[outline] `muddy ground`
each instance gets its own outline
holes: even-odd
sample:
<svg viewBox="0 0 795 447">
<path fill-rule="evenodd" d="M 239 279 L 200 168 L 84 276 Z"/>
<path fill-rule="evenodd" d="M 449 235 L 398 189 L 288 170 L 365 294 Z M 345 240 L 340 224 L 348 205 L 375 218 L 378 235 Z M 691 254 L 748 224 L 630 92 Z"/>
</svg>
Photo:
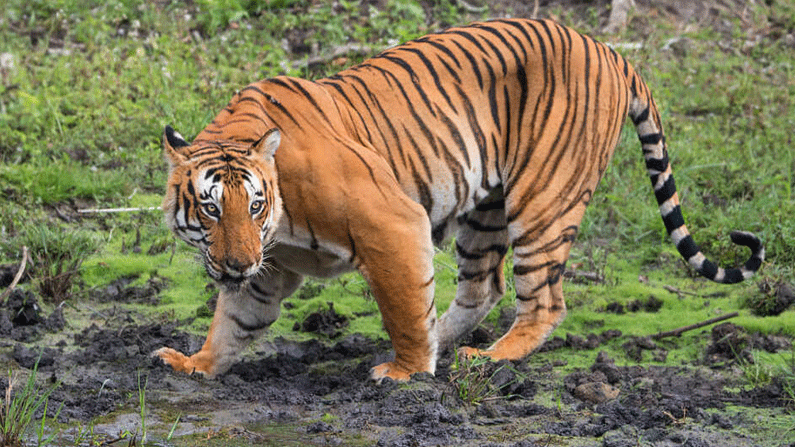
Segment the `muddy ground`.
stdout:
<svg viewBox="0 0 795 447">
<path fill-rule="evenodd" d="M 50 408 L 63 404 L 58 420 L 65 425 L 58 445 L 73 445 L 82 432 L 82 445 L 139 445 L 145 432 L 150 445 L 347 445 L 412 446 L 533 446 L 537 445 L 636 446 L 795 446 L 793 431 L 762 443 L 756 425 L 759 417 L 795 418 L 782 409 L 791 403 L 781 383 L 775 381 L 753 388 L 743 381 L 737 357 L 747 356 L 748 349 L 789 350 L 792 342 L 783 337 L 750 335 L 728 322 L 704 330 L 703 360 L 696 364 L 676 367 L 648 366 L 648 359 L 666 356 L 664 345 L 651 340 L 626 337 L 616 330 L 550 339 L 537 356 L 559 349 L 589 350 L 597 354 L 605 341 L 618 338 L 630 357 L 637 356 L 637 365 L 621 366 L 601 351 L 590 368 L 563 375 L 559 372 L 565 364 L 542 361 L 486 364 L 466 369 L 451 367 L 453 355 L 443 355 L 436 376 L 418 375 L 408 384 L 385 383 L 377 386 L 368 381 L 370 367 L 389 357 L 389 343 L 352 335 L 301 342 L 278 339 L 259 343 L 228 373 L 216 380 L 177 374 L 150 358 L 150 353 L 163 345 L 194 353 L 204 340 L 179 330 L 182 321 L 152 321 L 126 308 L 133 303 L 156 303 L 160 284 L 152 282 L 143 287 L 130 287 L 121 282 L 96 292 L 91 305 L 63 306 L 46 315 L 31 292 L 14 291 L 0 312 L 0 337 L 5 359 L 31 370 L 38 359 L 41 386 L 61 381 L 50 399 Z M 344 318 L 331 311 L 311 315 L 295 329 L 335 335 Z M 139 392 L 145 390 L 146 425 L 141 425 Z M 478 330 L 468 342 L 490 337 L 491 327 Z M 480 383 L 488 383 L 486 391 L 476 394 Z M 173 427 L 172 440 L 165 441 Z M 0 377 L 0 388 L 8 383 Z"/>
</svg>

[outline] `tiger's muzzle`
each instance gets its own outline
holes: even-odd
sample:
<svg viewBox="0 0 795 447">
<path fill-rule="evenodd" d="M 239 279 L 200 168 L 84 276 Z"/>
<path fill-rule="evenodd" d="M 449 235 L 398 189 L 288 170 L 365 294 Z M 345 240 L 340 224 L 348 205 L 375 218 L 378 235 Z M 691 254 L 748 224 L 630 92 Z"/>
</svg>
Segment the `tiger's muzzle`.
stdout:
<svg viewBox="0 0 795 447">
<path fill-rule="evenodd" d="M 233 257 L 225 259 L 220 262 L 214 259 L 207 253 L 205 256 L 205 268 L 210 277 L 224 286 L 235 289 L 240 287 L 251 277 L 258 273 L 262 264 L 262 257 L 248 261 L 243 260 Z"/>
</svg>

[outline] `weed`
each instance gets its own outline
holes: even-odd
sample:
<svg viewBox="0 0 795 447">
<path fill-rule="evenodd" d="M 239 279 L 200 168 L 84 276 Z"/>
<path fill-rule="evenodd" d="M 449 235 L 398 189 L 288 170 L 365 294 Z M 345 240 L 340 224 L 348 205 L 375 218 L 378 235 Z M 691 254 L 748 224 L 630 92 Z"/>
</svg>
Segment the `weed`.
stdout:
<svg viewBox="0 0 795 447">
<path fill-rule="evenodd" d="M 84 230 L 70 229 L 45 223 L 33 223 L 25 227 L 13 245 L 29 247 L 32 263 L 30 273 L 36 280 L 41 295 L 55 303 L 59 303 L 69 298 L 73 282 L 84 259 L 97 250 L 98 242 L 97 237 L 92 233 Z"/>
<path fill-rule="evenodd" d="M 182 413 L 179 413 L 176 418 L 166 438 L 166 442 L 171 441 L 182 415 Z"/>
<path fill-rule="evenodd" d="M 451 368 L 450 382 L 456 390 L 459 399 L 469 405 L 478 405 L 486 401 L 504 397 L 501 392 L 505 388 L 513 384 L 516 380 L 497 386 L 492 382 L 494 378 L 502 369 L 510 367 L 505 363 L 498 366 L 487 356 L 477 356 L 471 357 L 463 356 L 456 352 L 454 362 Z"/>
<path fill-rule="evenodd" d="M 36 385 L 36 379 L 38 367 L 38 359 L 24 386 L 15 393 L 14 389 L 18 381 L 18 373 L 9 372 L 8 384 L 6 388 L 3 404 L 0 408 L 0 445 L 12 447 L 24 445 L 22 439 L 33 426 L 35 413 L 43 408 L 43 414 L 39 423 L 36 428 L 37 439 L 40 445 L 47 445 L 58 433 L 54 433 L 47 437 L 45 435 L 49 397 L 56 388 L 60 385 L 60 381 L 43 390 Z M 55 420 L 60 413 L 61 406 L 49 420 Z"/>
<path fill-rule="evenodd" d="M 786 397 L 784 397 L 786 406 L 790 411 L 795 412 L 795 346 L 790 347 L 790 355 L 781 368 L 778 378 Z"/>
<path fill-rule="evenodd" d="M 139 413 L 141 420 L 141 441 L 142 445 L 145 445 L 147 439 L 146 416 L 146 388 L 148 384 L 148 375 L 146 376 L 142 386 L 141 379 L 141 372 L 139 369 L 138 374 L 138 393 Z"/>
<path fill-rule="evenodd" d="M 747 360 L 742 354 L 734 354 L 743 373 L 743 378 L 750 387 L 756 387 L 765 385 L 771 382 L 773 378 L 773 371 L 771 367 L 765 363 L 761 361 L 756 353 L 752 352 Z"/>
</svg>

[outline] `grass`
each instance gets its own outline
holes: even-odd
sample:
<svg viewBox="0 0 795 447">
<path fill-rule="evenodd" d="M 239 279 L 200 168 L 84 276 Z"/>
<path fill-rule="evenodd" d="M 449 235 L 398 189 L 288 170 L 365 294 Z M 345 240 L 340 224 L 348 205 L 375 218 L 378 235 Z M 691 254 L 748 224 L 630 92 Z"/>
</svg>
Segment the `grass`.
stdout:
<svg viewBox="0 0 795 447">
<path fill-rule="evenodd" d="M 47 424 L 56 421 L 60 412 L 60 406 L 48 420 L 49 398 L 52 393 L 61 384 L 57 382 L 44 389 L 40 388 L 36 381 L 38 369 L 38 359 L 22 387 L 18 388 L 20 374 L 9 371 L 8 381 L 0 411 L 0 446 L 7 447 L 24 446 L 26 438 L 31 430 L 35 430 L 37 445 L 48 445 L 58 433 L 46 435 Z M 41 417 L 37 420 L 37 413 L 41 410 Z"/>
<path fill-rule="evenodd" d="M 506 363 L 497 365 L 489 357 L 477 357 L 467 358 L 456 353 L 449 379 L 455 390 L 460 401 L 470 405 L 479 405 L 487 401 L 507 397 L 502 394 L 502 389 L 510 385 L 514 382 L 505 383 L 497 387 L 493 382 L 494 377 L 504 368 L 512 368 Z"/>
<path fill-rule="evenodd" d="M 31 263 L 30 268 L 39 292 L 46 300 L 57 304 L 70 297 L 74 279 L 79 276 L 79 270 L 83 261 L 97 250 L 99 243 L 97 234 L 83 229 L 68 228 L 62 225 L 55 225 L 45 222 L 23 223 L 20 233 L 5 245 L 12 250 L 19 246 L 29 248 Z"/>
<path fill-rule="evenodd" d="M 205 303 L 214 293 L 193 249 L 171 237 L 159 211 L 59 216 L 55 209 L 159 206 L 167 175 L 160 142 L 163 126 L 171 123 L 189 138 L 199 132 L 238 89 L 257 79 L 283 74 L 313 78 L 328 75 L 386 47 L 444 27 L 488 16 L 490 12 L 467 14 L 453 1 L 390 0 L 376 4 L 357 0 L 201 0 L 190 4 L 124 0 L 78 2 L 6 0 L 0 23 L 0 175 L 5 200 L 0 201 L 0 261 L 17 262 L 22 245 L 30 246 L 35 262 L 33 286 L 56 302 L 68 297 L 81 298 L 119 278 L 132 276 L 139 285 L 154 277 L 167 279 L 158 307 L 140 305 L 141 313 L 179 319 L 198 316 L 186 329 L 203 334 L 211 321 Z M 767 259 L 757 278 L 740 286 L 718 286 L 695 278 L 672 247 L 658 213 L 634 130 L 628 126 L 583 221 L 569 266 L 595 272 L 606 278 L 604 284 L 564 284 L 570 315 L 551 336 L 619 329 L 627 336 L 639 336 L 680 327 L 735 310 L 741 314 L 731 321 L 753 332 L 795 334 L 795 314 L 791 309 L 776 316 L 760 317 L 744 304 L 764 295 L 756 282 L 795 284 L 795 242 L 795 160 L 791 132 L 795 125 L 795 51 L 779 34 L 791 32 L 795 11 L 789 3 L 752 4 L 749 21 L 768 34 L 749 44 L 742 21 L 729 15 L 720 31 L 701 26 L 679 30 L 665 23 L 644 26 L 649 17 L 636 17 L 620 35 L 599 36 L 599 13 L 578 14 L 565 7 L 547 11 L 570 25 L 610 42 L 641 42 L 639 48 L 619 50 L 637 68 L 651 88 L 661 112 L 685 218 L 705 253 L 725 266 L 744 261 L 748 254 L 727 240 L 732 229 L 755 231 L 766 243 Z M 377 307 L 360 275 L 351 274 L 335 279 L 309 282 L 288 303 L 268 336 L 310 337 L 292 330 L 294 323 L 332 302 L 336 311 L 351 320 L 345 332 L 385 338 Z M 454 298 L 457 274 L 452 249 L 445 247 L 435 256 L 437 309 L 442 312 Z M 660 342 L 670 352 L 666 364 L 696 363 L 706 336 L 703 330 Z M 762 354 L 750 381 L 782 380 L 792 400 L 793 373 L 775 359 Z M 592 365 L 595 353 L 565 349 L 533 356 L 529 362 L 566 361 L 568 370 Z M 647 299 L 652 294 L 664 303 L 660 312 L 607 313 L 607 305 Z M 349 43 L 365 48 L 321 65 L 307 62 Z M 506 266 L 509 294 L 485 320 L 496 324 L 502 308 L 513 306 L 510 266 Z M 618 363 L 630 364 L 618 341 L 605 344 Z M 65 272 L 61 286 L 42 286 Z M 696 294 L 681 296 L 667 290 L 667 285 Z M 672 50 L 672 39 L 685 40 Z"/>
</svg>

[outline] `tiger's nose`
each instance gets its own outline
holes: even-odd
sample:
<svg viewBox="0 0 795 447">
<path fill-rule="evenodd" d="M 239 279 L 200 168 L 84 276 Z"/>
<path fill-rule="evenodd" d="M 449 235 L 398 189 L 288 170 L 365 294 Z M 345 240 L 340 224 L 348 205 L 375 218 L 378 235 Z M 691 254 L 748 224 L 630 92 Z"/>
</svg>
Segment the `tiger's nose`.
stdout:
<svg viewBox="0 0 795 447">
<path fill-rule="evenodd" d="M 235 277 L 251 276 L 255 273 L 258 267 L 256 263 L 248 262 L 238 259 L 234 258 L 230 258 L 225 261 L 225 269 L 228 275 Z"/>
</svg>

